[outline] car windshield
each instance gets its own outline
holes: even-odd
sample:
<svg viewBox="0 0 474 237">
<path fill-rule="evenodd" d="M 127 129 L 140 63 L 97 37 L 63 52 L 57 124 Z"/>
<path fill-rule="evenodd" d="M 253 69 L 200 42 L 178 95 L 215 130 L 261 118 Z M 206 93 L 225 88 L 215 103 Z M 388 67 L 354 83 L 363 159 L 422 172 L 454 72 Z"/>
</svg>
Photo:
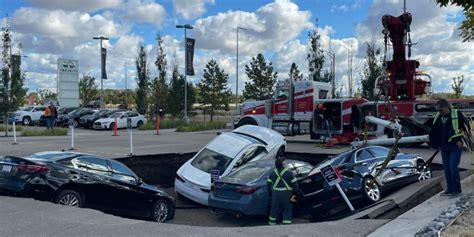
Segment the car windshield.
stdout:
<svg viewBox="0 0 474 237">
<path fill-rule="evenodd" d="M 239 183 L 246 183 L 258 180 L 259 179 L 267 172 L 272 168 L 270 167 L 266 167 L 250 166 L 246 166 L 233 172 L 228 175 L 228 177 L 234 180 Z"/>
<path fill-rule="evenodd" d="M 22 111 L 30 111 L 34 108 L 32 107 L 26 107 L 21 110 Z"/>
<path fill-rule="evenodd" d="M 80 113 L 83 109 L 81 108 L 74 110 L 70 112 L 69 111 L 69 115 L 75 115 Z"/>
<path fill-rule="evenodd" d="M 100 110 L 95 112 L 91 115 L 94 116 L 102 116 L 108 112 L 108 110 Z"/>
<path fill-rule="evenodd" d="M 192 162 L 191 164 L 196 168 L 209 174 L 211 170 L 219 170 L 220 174 L 224 173 L 224 172 L 233 159 L 209 149 L 205 148 L 200 152 Z"/>
</svg>

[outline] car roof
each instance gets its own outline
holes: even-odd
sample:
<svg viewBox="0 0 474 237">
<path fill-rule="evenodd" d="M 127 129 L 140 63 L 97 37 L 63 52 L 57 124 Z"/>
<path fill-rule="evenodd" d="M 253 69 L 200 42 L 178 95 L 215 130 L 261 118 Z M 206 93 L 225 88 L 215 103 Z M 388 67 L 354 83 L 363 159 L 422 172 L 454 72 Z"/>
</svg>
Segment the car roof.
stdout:
<svg viewBox="0 0 474 237">
<path fill-rule="evenodd" d="M 81 156 L 93 156 L 98 157 L 95 155 L 86 153 L 67 151 L 47 151 L 43 152 L 39 152 L 31 154 L 32 155 L 25 156 L 25 158 L 30 159 L 37 160 L 52 161 L 56 161 L 69 158 L 73 158 Z"/>
<path fill-rule="evenodd" d="M 205 147 L 209 149 L 225 155 L 229 157 L 234 158 L 246 147 L 255 143 L 251 141 L 251 140 L 243 138 L 243 137 L 236 134 L 230 133 L 223 133 L 217 137 L 210 142 L 210 143 Z"/>
</svg>

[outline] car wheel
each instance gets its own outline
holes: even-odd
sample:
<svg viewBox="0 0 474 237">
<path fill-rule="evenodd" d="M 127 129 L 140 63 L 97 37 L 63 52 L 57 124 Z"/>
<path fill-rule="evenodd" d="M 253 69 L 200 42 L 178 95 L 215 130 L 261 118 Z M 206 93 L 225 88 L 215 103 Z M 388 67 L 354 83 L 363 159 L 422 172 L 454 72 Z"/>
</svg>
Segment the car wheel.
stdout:
<svg viewBox="0 0 474 237">
<path fill-rule="evenodd" d="M 111 126 L 109 128 L 110 130 L 114 130 L 115 125 L 116 124 L 112 122 L 109 126 Z"/>
<path fill-rule="evenodd" d="M 432 177 L 432 172 L 431 167 L 430 167 L 423 161 L 418 161 L 417 164 L 417 171 L 419 172 L 418 181 L 422 181 L 433 178 Z"/>
<path fill-rule="evenodd" d="M 373 203 L 379 201 L 381 198 L 381 193 L 380 188 L 378 184 L 373 178 L 369 177 L 368 178 L 364 178 L 363 183 L 363 191 L 365 198 L 369 201 Z"/>
<path fill-rule="evenodd" d="M 143 125 L 143 121 L 138 121 L 137 124 L 137 128 L 141 127 Z"/>
<path fill-rule="evenodd" d="M 77 121 L 75 119 L 73 123 L 74 128 L 77 128 L 79 125 Z"/>
<path fill-rule="evenodd" d="M 169 220 L 172 215 L 173 211 L 173 207 L 171 205 L 168 201 L 164 199 L 160 199 L 154 203 L 151 213 L 151 218 L 153 221 L 162 223 L 167 221 L 168 220 Z"/>
<path fill-rule="evenodd" d="M 83 201 L 81 195 L 75 191 L 71 190 L 64 190 L 60 192 L 56 198 L 55 203 L 62 205 L 76 207 L 82 207 L 83 205 Z"/>
<path fill-rule="evenodd" d="M 25 126 L 27 126 L 31 124 L 31 118 L 29 117 L 24 117 L 22 121 L 22 124 Z"/>
<path fill-rule="evenodd" d="M 311 218 L 314 222 L 315 221 L 323 220 L 327 218 L 331 215 L 331 210 L 329 209 L 323 209 L 321 210 L 313 211 L 311 214 Z"/>
</svg>

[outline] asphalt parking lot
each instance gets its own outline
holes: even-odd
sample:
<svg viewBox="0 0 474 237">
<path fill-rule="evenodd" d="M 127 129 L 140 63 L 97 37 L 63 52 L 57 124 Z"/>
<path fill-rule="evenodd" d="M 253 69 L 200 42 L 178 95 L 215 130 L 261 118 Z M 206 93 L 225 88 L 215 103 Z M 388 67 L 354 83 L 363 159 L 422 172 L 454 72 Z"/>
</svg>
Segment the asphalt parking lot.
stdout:
<svg viewBox="0 0 474 237">
<path fill-rule="evenodd" d="M 286 230 L 280 233 L 281 227 L 272 228 L 264 227 L 255 228 L 251 226 L 266 225 L 267 217 L 238 218 L 234 216 L 220 213 L 213 213 L 207 208 L 180 197 L 176 197 L 178 210 L 174 219 L 167 224 L 159 224 L 141 220 L 118 217 L 86 209 L 71 209 L 29 199 L 0 196 L 0 213 L 9 213 L 0 215 L 1 228 L 0 236 L 11 236 L 19 227 L 13 223 L 15 219 L 23 219 L 28 224 L 32 218 L 44 215 L 55 215 L 46 220 L 53 225 L 59 223 L 63 226 L 42 232 L 47 236 L 51 236 L 67 234 L 73 236 L 84 236 L 77 233 L 89 233 L 91 228 L 108 236 L 112 233 L 123 235 L 127 233 L 142 234 L 147 236 L 158 231 L 171 234 L 178 230 L 184 235 L 197 236 L 203 236 L 207 233 L 219 233 L 233 236 L 244 233 L 252 235 L 260 235 L 290 233 Z M 165 154 L 170 153 L 189 153 L 196 152 L 209 141 L 217 135 L 217 131 L 189 133 L 177 133 L 172 130 L 163 130 L 159 136 L 152 131 L 142 131 L 134 130 L 135 155 Z M 120 130 L 118 137 L 111 136 L 111 131 L 99 131 L 76 129 L 76 147 L 78 151 L 98 154 L 114 158 L 125 158 L 129 152 L 127 130 Z M 336 236 L 364 236 L 388 221 L 387 217 L 372 219 L 364 218 L 369 210 L 365 210 L 355 215 L 345 217 L 339 220 L 300 225 L 291 232 L 292 235 L 309 234 L 316 228 L 324 228 L 324 232 Z M 12 137 L 0 137 L 0 154 L 24 155 L 39 151 L 64 149 L 70 146 L 69 137 L 18 137 L 19 145 L 11 145 Z M 306 137 L 289 137 L 287 151 L 292 152 L 324 154 L 335 154 L 348 148 L 339 146 L 329 149 L 307 142 Z M 382 206 L 388 206 L 407 202 L 406 197 L 414 194 L 424 186 L 419 183 L 414 183 L 386 197 L 385 200 L 400 200 L 388 205 L 386 201 Z M 425 158 L 430 156 L 434 152 L 426 147 L 403 149 L 401 151 L 421 154 Z M 461 167 L 470 169 L 470 155 L 464 152 Z M 308 219 L 297 217 L 293 220 L 297 224 L 309 223 Z M 174 194 L 174 187 L 165 187 L 169 193 Z M 195 233 L 189 226 L 199 226 Z M 32 225 L 43 228 L 43 222 Z M 27 214 L 30 210 L 35 210 L 33 215 Z M 95 218 L 102 220 L 94 223 Z M 231 227 L 249 227 L 244 229 Z M 213 228 L 215 227 L 229 227 L 231 228 Z M 439 171 L 436 176 L 442 176 Z M 350 228 L 357 228 L 356 232 Z M 130 232 L 133 228 L 137 232 Z M 439 156 L 435 161 L 439 161 Z"/>
</svg>

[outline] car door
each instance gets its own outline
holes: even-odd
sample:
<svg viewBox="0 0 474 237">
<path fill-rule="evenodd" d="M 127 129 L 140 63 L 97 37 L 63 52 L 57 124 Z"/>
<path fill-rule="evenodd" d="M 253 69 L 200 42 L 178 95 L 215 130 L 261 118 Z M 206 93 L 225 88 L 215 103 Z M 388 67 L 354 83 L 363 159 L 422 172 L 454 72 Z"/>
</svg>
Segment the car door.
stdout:
<svg viewBox="0 0 474 237">
<path fill-rule="evenodd" d="M 101 158 L 89 156 L 74 158 L 71 162 L 75 168 L 83 172 L 80 180 L 75 181 L 85 195 L 85 201 L 87 205 L 100 209 L 111 210 L 115 194 L 115 188 L 111 180 L 111 172 L 108 165 L 107 160 Z"/>
<path fill-rule="evenodd" d="M 342 177 L 342 186 L 347 189 L 347 195 L 351 198 L 357 198 L 359 194 L 358 190 L 362 189 L 362 184 L 363 178 L 371 172 L 377 163 L 374 155 L 366 148 L 362 148 L 352 153 L 349 153 L 350 157 L 347 162 L 340 166 L 340 173 Z"/>
<path fill-rule="evenodd" d="M 128 112 L 128 117 L 131 118 L 132 122 L 132 127 L 136 127 L 138 122 L 140 118 L 139 114 L 134 112 L 130 112 L 129 114 Z"/>
<path fill-rule="evenodd" d="M 127 123 L 128 113 L 123 113 L 117 120 L 117 127 L 120 128 L 125 128 L 127 127 Z"/>
<path fill-rule="evenodd" d="M 32 121 L 38 121 L 40 119 L 41 115 L 45 114 L 44 113 L 44 111 L 46 107 L 36 107 L 32 110 L 31 117 Z"/>
<path fill-rule="evenodd" d="M 129 169 L 124 165 L 114 160 L 108 160 L 112 172 L 111 174 L 114 190 L 115 195 L 114 196 L 113 205 L 115 210 L 132 214 L 136 214 L 146 212 L 152 204 L 148 194 L 141 186 L 142 185 L 137 176 Z"/>
<path fill-rule="evenodd" d="M 384 171 L 381 173 L 380 178 L 381 182 L 385 185 L 394 185 L 401 182 L 404 182 L 406 178 L 410 178 L 412 172 L 409 168 L 413 167 L 413 164 L 407 160 L 403 160 L 393 159 L 387 165 Z M 380 166 L 383 161 L 388 155 L 389 149 L 382 147 L 375 146 L 369 148 L 370 150 L 376 157 L 380 157 L 381 161 Z"/>
</svg>

